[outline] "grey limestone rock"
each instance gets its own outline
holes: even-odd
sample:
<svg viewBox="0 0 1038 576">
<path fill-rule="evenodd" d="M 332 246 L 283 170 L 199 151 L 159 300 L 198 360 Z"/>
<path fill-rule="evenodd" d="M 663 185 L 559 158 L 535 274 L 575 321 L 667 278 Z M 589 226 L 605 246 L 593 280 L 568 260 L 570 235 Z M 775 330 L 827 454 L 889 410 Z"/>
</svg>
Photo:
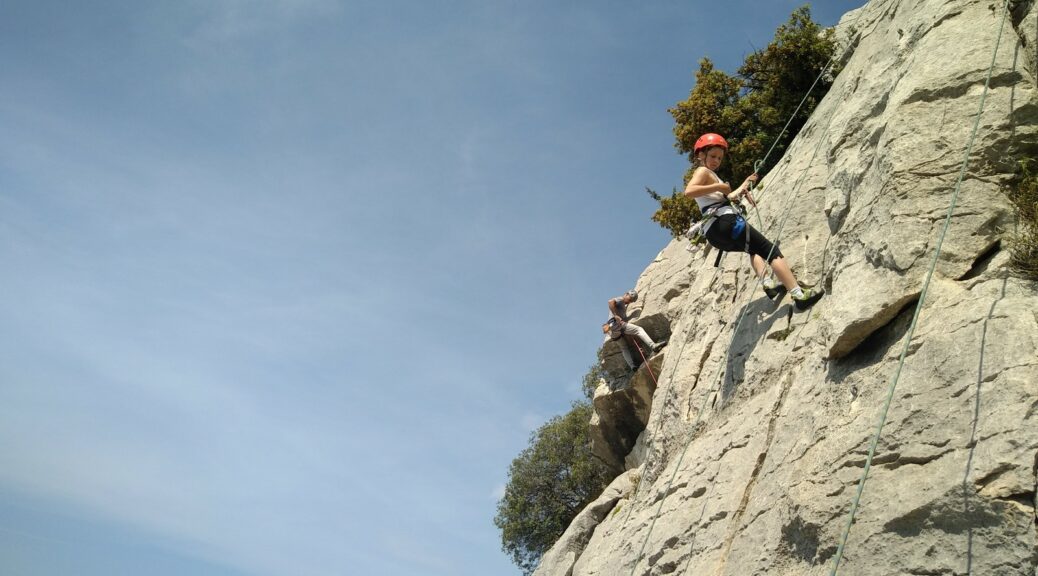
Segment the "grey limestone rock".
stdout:
<svg viewBox="0 0 1038 576">
<path fill-rule="evenodd" d="M 1001 242 L 1012 228 L 1014 213 L 1006 197 L 1019 157 L 1038 153 L 1038 6 L 1034 0 L 1012 2 L 958 201 L 910 342 L 906 342 L 972 131 L 997 36 L 1002 2 L 985 0 L 874 0 L 842 18 L 837 35 L 851 46 L 833 87 L 757 194 L 766 233 L 793 206 L 781 234 L 782 250 L 802 283 L 824 287 L 829 294 L 808 313 L 792 312 L 789 299 L 770 302 L 756 286 L 743 257 L 728 256 L 718 270 L 709 251 L 677 240 L 665 247 L 638 280 L 643 316 L 662 318 L 672 336 L 650 396 L 644 387 L 626 415 L 599 413 L 599 427 L 631 417 L 643 428 L 614 446 L 611 458 L 618 469 L 633 465 L 640 478 L 635 488 L 595 505 L 594 526 L 581 519 L 581 547 L 560 541 L 537 574 L 606 575 L 710 574 L 718 575 L 828 575 L 885 401 L 896 376 L 898 380 L 838 573 L 858 576 L 916 574 L 1031 576 L 1038 574 L 1038 539 L 1035 508 L 1038 479 L 1038 287 L 1009 273 Z"/>
</svg>

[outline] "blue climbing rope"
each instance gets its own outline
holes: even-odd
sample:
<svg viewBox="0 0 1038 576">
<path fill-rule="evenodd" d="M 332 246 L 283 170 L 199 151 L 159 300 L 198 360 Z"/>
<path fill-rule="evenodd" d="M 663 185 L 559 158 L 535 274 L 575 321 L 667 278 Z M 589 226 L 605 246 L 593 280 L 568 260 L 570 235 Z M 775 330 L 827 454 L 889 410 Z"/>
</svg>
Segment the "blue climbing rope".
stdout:
<svg viewBox="0 0 1038 576">
<path fill-rule="evenodd" d="M 943 242 L 956 206 L 962 182 L 964 178 L 984 108 L 1008 11 L 1009 0 L 1005 0 L 996 42 L 981 98 L 979 108 L 967 146 L 962 164 L 938 241 L 906 336 L 895 373 L 890 383 L 875 433 L 871 441 L 863 472 L 848 515 L 848 520 L 834 558 L 830 576 L 836 576 L 841 562 L 860 502 L 868 475 L 896 388 L 926 295 L 942 249 Z"/>
</svg>

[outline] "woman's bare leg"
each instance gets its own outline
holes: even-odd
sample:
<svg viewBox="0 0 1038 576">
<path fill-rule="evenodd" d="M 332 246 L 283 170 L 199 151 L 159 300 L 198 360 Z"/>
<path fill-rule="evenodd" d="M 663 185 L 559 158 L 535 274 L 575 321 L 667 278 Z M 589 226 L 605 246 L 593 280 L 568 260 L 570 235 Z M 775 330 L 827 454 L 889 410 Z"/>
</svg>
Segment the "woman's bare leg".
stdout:
<svg viewBox="0 0 1038 576">
<path fill-rule="evenodd" d="M 778 257 L 773 260 L 771 264 L 772 269 L 779 280 L 787 290 L 791 291 L 798 287 L 798 283 L 791 270 L 784 258 Z M 764 263 L 763 259 L 758 256 L 754 256 L 754 269 L 757 270 L 756 262 L 759 258 L 762 267 Z M 761 276 L 760 271 L 757 276 Z"/>
</svg>

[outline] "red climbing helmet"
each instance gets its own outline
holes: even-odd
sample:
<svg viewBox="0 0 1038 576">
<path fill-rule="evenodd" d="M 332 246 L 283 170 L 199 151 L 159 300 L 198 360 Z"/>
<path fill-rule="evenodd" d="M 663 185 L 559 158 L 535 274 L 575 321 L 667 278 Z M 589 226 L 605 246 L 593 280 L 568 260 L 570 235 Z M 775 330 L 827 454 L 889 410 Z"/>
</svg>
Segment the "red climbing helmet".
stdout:
<svg viewBox="0 0 1038 576">
<path fill-rule="evenodd" d="M 721 135 L 714 133 L 705 133 L 697 139 L 694 145 L 694 154 L 697 154 L 702 149 L 715 146 L 719 146 L 728 151 L 728 145 L 725 139 Z"/>
</svg>

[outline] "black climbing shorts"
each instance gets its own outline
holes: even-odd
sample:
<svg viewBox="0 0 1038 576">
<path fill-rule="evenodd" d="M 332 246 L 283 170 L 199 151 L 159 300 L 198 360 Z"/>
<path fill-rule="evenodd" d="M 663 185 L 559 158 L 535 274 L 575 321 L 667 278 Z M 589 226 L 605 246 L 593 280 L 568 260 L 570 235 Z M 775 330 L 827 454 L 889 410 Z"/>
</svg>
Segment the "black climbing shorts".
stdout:
<svg viewBox="0 0 1038 576">
<path fill-rule="evenodd" d="M 716 248 L 726 252 L 747 252 L 752 255 L 759 255 L 770 264 L 775 258 L 784 257 L 776 245 L 775 246 L 747 222 L 745 226 L 749 231 L 749 247 L 747 251 L 747 239 L 745 230 L 736 237 L 732 238 L 733 229 L 739 217 L 734 214 L 726 214 L 716 218 L 709 228 L 705 236 L 709 243 Z"/>
</svg>

